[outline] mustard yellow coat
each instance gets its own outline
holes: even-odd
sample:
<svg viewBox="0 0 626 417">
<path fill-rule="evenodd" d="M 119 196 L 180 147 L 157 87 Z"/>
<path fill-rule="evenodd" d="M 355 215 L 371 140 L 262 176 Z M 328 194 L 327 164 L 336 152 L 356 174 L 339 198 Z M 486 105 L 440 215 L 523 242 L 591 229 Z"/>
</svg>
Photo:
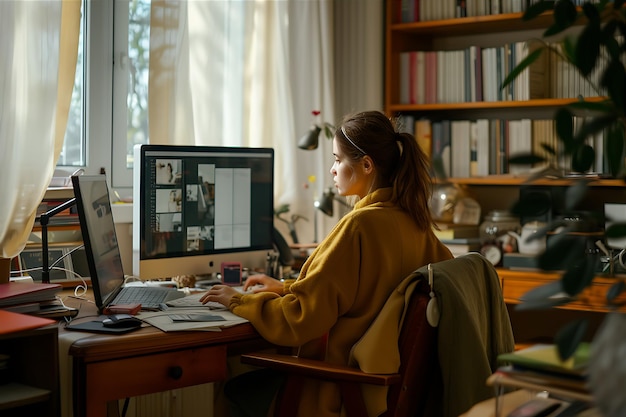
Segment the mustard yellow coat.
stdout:
<svg viewBox="0 0 626 417">
<path fill-rule="evenodd" d="M 297 280 L 285 284 L 285 294 L 265 293 L 238 295 L 231 299 L 229 307 L 232 312 L 247 319 L 265 339 L 277 345 L 298 347 L 298 356 L 323 359 L 330 363 L 348 364 L 350 350 L 366 331 L 391 293 L 405 277 L 418 268 L 426 264 L 452 258 L 452 254 L 436 237 L 431 230 L 419 230 L 409 215 L 390 202 L 392 189 L 385 188 L 377 190 L 358 202 L 352 211 L 343 217 L 305 262 Z M 337 387 L 329 383 L 312 382 L 306 387 L 300 406 L 299 416 L 340 416 L 341 405 Z"/>
</svg>

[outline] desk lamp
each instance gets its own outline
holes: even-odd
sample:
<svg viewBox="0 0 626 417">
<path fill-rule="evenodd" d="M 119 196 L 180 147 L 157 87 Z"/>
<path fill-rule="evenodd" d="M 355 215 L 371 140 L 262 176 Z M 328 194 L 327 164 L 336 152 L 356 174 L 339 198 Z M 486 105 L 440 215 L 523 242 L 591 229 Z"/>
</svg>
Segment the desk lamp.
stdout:
<svg viewBox="0 0 626 417">
<path fill-rule="evenodd" d="M 50 218 L 51 217 L 71 207 L 75 204 L 76 200 L 77 199 L 73 198 L 63 203 L 40 215 L 37 219 L 40 222 L 42 235 L 42 283 L 50 283 L 50 272 L 48 254 L 49 250 L 48 235 L 48 226 Z"/>
<path fill-rule="evenodd" d="M 319 142 L 319 136 L 322 131 L 323 130 L 326 137 L 330 139 L 334 136 L 334 126 L 327 122 L 322 122 L 320 125 L 315 123 L 311 126 L 310 130 L 301 137 L 298 142 L 298 148 L 305 150 L 312 150 L 317 149 Z M 314 117 L 319 117 L 320 111 L 315 110 L 311 112 Z"/>
<path fill-rule="evenodd" d="M 333 207 L 334 205 L 334 201 L 337 201 L 347 207 L 351 209 L 351 206 L 341 199 L 336 197 L 332 187 L 329 187 L 327 191 L 323 193 L 322 197 L 314 202 L 315 207 L 317 208 L 325 214 L 329 216 L 333 216 L 334 211 Z"/>
</svg>

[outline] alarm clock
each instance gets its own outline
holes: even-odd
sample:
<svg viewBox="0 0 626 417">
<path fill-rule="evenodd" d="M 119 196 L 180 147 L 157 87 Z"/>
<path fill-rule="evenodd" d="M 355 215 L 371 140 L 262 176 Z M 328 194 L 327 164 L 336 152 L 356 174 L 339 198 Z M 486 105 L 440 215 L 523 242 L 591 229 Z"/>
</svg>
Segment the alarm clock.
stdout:
<svg viewBox="0 0 626 417">
<path fill-rule="evenodd" d="M 492 242 L 487 242 L 482 245 L 480 249 L 480 253 L 492 264 L 495 266 L 501 265 L 503 257 L 503 252 L 501 246 L 497 242 L 491 241 Z"/>
</svg>

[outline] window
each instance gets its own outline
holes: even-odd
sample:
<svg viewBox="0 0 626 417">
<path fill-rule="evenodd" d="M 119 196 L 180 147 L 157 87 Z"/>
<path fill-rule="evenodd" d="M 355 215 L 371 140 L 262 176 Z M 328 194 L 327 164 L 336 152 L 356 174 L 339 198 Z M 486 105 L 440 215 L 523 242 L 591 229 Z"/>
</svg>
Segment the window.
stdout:
<svg viewBox="0 0 626 417">
<path fill-rule="evenodd" d="M 114 105 L 113 124 L 112 162 L 113 186 L 132 186 L 133 150 L 135 144 L 148 143 L 148 88 L 149 66 L 150 36 L 150 16 L 151 0 L 117 0 L 115 4 L 115 32 L 114 43 L 115 59 L 113 71 L 113 101 Z"/>
<path fill-rule="evenodd" d="M 64 141 L 57 165 L 62 166 L 85 166 L 86 162 L 86 148 L 84 115 L 85 115 L 84 87 L 85 83 L 84 60 L 85 56 L 85 1 L 81 7 L 81 19 L 79 41 L 79 48 L 76 69 L 74 89 L 73 89 Z"/>
</svg>

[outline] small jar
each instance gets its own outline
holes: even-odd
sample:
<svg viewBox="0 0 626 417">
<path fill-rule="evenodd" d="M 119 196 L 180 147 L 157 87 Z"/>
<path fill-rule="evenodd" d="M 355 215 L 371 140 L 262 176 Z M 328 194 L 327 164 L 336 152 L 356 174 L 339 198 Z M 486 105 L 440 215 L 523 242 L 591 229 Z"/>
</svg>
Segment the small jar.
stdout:
<svg viewBox="0 0 626 417">
<path fill-rule="evenodd" d="M 507 233 L 512 232 L 519 233 L 521 228 L 519 219 L 507 211 L 501 210 L 493 210 L 488 213 L 479 227 L 479 234 L 481 241 L 481 253 L 493 264 L 497 266 L 502 265 L 503 253 L 509 253 L 517 251 L 516 240 Z"/>
</svg>

